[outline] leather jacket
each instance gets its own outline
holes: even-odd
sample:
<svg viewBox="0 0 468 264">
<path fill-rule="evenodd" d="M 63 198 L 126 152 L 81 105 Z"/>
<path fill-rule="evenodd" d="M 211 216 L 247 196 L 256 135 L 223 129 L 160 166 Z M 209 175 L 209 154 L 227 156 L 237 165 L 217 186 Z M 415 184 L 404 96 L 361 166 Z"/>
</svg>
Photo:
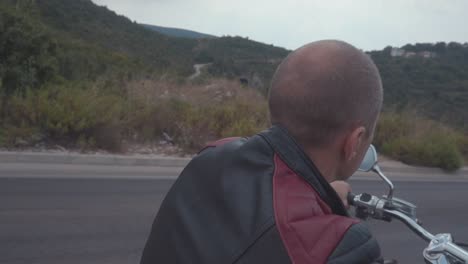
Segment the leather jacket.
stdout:
<svg viewBox="0 0 468 264">
<path fill-rule="evenodd" d="M 193 158 L 180 175 L 166 196 L 155 219 L 141 260 L 141 264 L 154 264 L 158 263 L 243 264 L 265 263 L 272 264 L 296 263 L 362 264 L 371 263 L 380 260 L 380 249 L 377 242 L 364 224 L 350 217 L 336 193 L 288 132 L 280 126 L 274 126 L 250 138 L 233 138 L 222 140 L 210 145 Z"/>
</svg>

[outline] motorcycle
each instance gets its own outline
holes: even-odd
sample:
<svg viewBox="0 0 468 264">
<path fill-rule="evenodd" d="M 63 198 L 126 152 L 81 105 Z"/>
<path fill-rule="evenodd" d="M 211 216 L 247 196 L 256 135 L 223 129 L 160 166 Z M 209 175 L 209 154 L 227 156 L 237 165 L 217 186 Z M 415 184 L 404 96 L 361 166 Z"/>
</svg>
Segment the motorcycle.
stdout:
<svg viewBox="0 0 468 264">
<path fill-rule="evenodd" d="M 348 194 L 348 203 L 355 208 L 356 217 L 365 220 L 370 218 L 389 222 L 395 219 L 400 221 L 407 226 L 422 239 L 429 243 L 427 247 L 423 250 L 423 257 L 427 264 L 468 264 L 468 252 L 462 247 L 468 247 L 467 244 L 454 242 L 451 234 L 447 233 L 438 234 L 434 235 L 422 227 L 422 223 L 417 219 L 416 212 L 417 207 L 413 204 L 407 201 L 393 197 L 395 188 L 392 182 L 384 175 L 377 162 L 377 152 L 374 146 L 371 144 L 358 170 L 364 172 L 374 172 L 384 181 L 389 188 L 388 194 L 380 197 L 365 193 L 356 195 L 351 193 Z"/>
</svg>

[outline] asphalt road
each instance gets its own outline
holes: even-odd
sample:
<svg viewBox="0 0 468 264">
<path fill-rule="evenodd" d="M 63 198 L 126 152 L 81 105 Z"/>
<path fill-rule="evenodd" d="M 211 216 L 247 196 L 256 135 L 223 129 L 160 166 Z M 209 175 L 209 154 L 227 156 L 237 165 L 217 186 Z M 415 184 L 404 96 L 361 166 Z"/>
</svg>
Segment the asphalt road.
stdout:
<svg viewBox="0 0 468 264">
<path fill-rule="evenodd" d="M 139 258 L 155 214 L 165 194 L 173 182 L 175 176 L 180 169 L 145 167 L 115 167 L 99 166 L 12 164 L 0 164 L 0 264 L 7 264 L 89 264 L 103 264 L 138 263 Z M 460 240 L 468 241 L 468 182 L 461 181 L 455 182 L 426 182 L 420 179 L 416 181 L 396 181 L 396 196 L 413 201 L 419 206 L 419 216 L 431 232 L 451 232 Z M 400 223 L 382 223 L 372 222 L 371 226 L 380 242 L 386 257 L 399 259 L 400 263 L 424 263 L 421 256 L 424 243 Z M 355 180 L 353 184 L 354 192 L 365 191 L 375 193 L 385 192 L 381 181 Z"/>
</svg>

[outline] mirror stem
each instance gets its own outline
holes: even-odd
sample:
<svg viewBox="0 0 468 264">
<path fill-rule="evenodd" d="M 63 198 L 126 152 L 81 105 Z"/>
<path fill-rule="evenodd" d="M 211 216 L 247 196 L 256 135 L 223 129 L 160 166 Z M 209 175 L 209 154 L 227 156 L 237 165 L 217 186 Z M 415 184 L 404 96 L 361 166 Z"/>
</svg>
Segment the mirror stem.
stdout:
<svg viewBox="0 0 468 264">
<path fill-rule="evenodd" d="M 392 197 L 393 199 L 394 186 L 392 182 L 385 176 L 378 165 L 377 163 L 372 169 L 375 172 L 384 180 L 389 187 L 389 192 L 387 196 L 387 198 L 391 203 Z"/>
</svg>

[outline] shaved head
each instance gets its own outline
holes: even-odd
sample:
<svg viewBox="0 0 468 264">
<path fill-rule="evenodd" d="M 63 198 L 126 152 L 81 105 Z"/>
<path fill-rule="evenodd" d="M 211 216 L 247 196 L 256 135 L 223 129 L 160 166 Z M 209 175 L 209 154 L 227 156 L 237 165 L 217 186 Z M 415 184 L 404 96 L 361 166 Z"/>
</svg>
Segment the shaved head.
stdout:
<svg viewBox="0 0 468 264">
<path fill-rule="evenodd" d="M 373 133 L 376 121 L 382 105 L 383 91 L 379 72 L 369 56 L 348 43 L 334 40 L 325 40 L 311 43 L 300 48 L 289 55 L 279 66 L 273 78 L 269 96 L 269 105 L 272 123 L 283 125 L 299 142 L 307 147 L 321 147 L 326 146 L 335 140 L 339 134 L 358 126 L 364 126 L 369 135 Z"/>
</svg>

